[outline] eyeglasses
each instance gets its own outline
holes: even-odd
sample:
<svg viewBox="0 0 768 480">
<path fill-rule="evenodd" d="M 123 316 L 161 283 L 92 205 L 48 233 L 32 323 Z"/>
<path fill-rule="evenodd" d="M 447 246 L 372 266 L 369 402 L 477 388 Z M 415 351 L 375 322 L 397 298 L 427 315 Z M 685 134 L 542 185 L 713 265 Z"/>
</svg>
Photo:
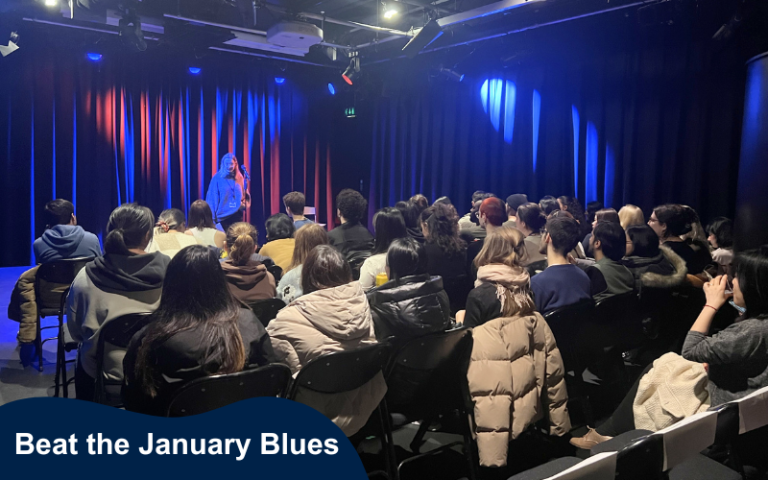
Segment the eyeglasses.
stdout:
<svg viewBox="0 0 768 480">
<path fill-rule="evenodd" d="M 658 219 L 656 219 L 652 217 L 648 220 L 648 224 L 654 223 L 658 223 Z"/>
</svg>

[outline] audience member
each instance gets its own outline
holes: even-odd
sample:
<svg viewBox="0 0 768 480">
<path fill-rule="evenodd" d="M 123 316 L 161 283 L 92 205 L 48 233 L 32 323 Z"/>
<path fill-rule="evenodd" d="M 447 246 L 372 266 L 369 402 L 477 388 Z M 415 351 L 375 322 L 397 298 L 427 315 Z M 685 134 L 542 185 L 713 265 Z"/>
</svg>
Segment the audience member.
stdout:
<svg viewBox="0 0 768 480">
<path fill-rule="evenodd" d="M 586 216 L 587 221 L 591 226 L 594 222 L 596 213 L 601 210 L 604 210 L 605 208 L 602 202 L 598 201 L 592 201 L 587 203 Z"/>
<path fill-rule="evenodd" d="M 198 244 L 223 249 L 226 239 L 226 234 L 215 228 L 211 208 L 205 200 L 197 200 L 190 205 L 188 220 L 188 227 L 191 227 L 185 233 L 192 236 L 196 239 Z"/>
<path fill-rule="evenodd" d="M 637 287 L 669 288 L 681 285 L 686 279 L 687 269 L 683 260 L 668 247 L 659 245 L 659 239 L 655 232 L 647 225 L 637 225 L 629 227 L 626 231 L 629 241 L 627 249 L 628 253 L 622 263 L 632 272 Z"/>
<path fill-rule="evenodd" d="M 57 199 L 47 203 L 45 207 L 44 216 L 46 223 L 46 229 L 42 236 L 36 239 L 33 244 L 33 248 L 37 264 L 46 263 L 64 259 L 83 257 L 95 257 L 101 255 L 101 248 L 98 237 L 78 226 L 73 204 L 67 200 Z"/>
<path fill-rule="evenodd" d="M 178 209 L 173 208 L 162 211 L 158 219 L 153 236 L 146 250 L 148 253 L 157 252 L 163 253 L 171 258 L 184 247 L 199 244 L 194 236 L 185 234 L 186 228 L 184 213 Z"/>
<path fill-rule="evenodd" d="M 293 237 L 295 230 L 293 221 L 285 213 L 278 213 L 269 217 L 266 222 L 267 242 L 259 252 L 262 256 L 270 257 L 283 271 L 287 271 L 290 267 L 295 245 L 295 240 Z"/>
<path fill-rule="evenodd" d="M 537 264 L 542 264 L 545 268 L 546 258 L 545 253 L 541 253 L 542 235 L 542 231 L 546 224 L 546 217 L 537 203 L 529 202 L 518 207 L 517 211 L 516 220 L 517 229 L 522 232 L 525 237 L 526 259 L 521 265 L 526 266 Z"/>
<path fill-rule="evenodd" d="M 256 367 L 269 364 L 273 357 L 271 343 L 262 325 L 250 309 L 242 307 L 228 292 L 225 278 L 214 251 L 203 246 L 186 247 L 169 263 L 163 285 L 163 292 L 159 306 L 152 316 L 151 322 L 132 338 L 123 362 L 125 374 L 123 390 L 123 398 L 127 410 L 165 417 L 169 401 L 175 391 L 190 381 L 205 376 L 235 373 L 250 367 Z M 249 224 L 240 222 L 230 226 L 229 231 L 240 228 Z"/>
<path fill-rule="evenodd" d="M 440 275 L 444 280 L 467 275 L 466 263 L 467 249 L 466 243 L 458 237 L 458 226 L 455 211 L 451 205 L 437 204 L 423 211 L 421 215 L 421 226 L 426 239 L 425 245 L 428 261 L 427 271 L 432 275 Z"/>
<path fill-rule="evenodd" d="M 632 226 L 641 225 L 645 225 L 646 223 L 644 215 L 640 208 L 631 204 L 627 204 L 620 209 L 618 213 L 621 226 L 626 230 Z"/>
<path fill-rule="evenodd" d="M 506 207 L 507 219 L 503 225 L 507 227 L 517 228 L 516 224 L 517 218 L 517 211 L 520 206 L 524 204 L 528 203 L 527 195 L 523 194 L 514 194 L 507 197 L 506 202 Z"/>
<path fill-rule="evenodd" d="M 294 223 L 295 231 L 306 225 L 314 222 L 304 216 L 305 205 L 306 201 L 304 194 L 300 192 L 290 192 L 283 197 L 283 202 L 286 209 L 286 213 L 291 217 Z"/>
<path fill-rule="evenodd" d="M 374 247 L 372 251 L 372 255 L 365 260 L 360 270 L 360 283 L 364 290 L 367 291 L 376 286 L 376 276 L 381 273 L 385 273 L 386 269 L 386 253 L 392 241 L 398 238 L 402 238 L 407 237 L 407 233 L 404 220 L 399 210 L 392 207 L 386 207 L 377 212 L 373 220 L 375 232 L 375 236 Z"/>
<path fill-rule="evenodd" d="M 388 282 L 369 291 L 367 295 L 371 310 L 377 338 L 381 341 L 394 336 L 392 340 L 398 346 L 413 338 L 448 329 L 452 324 L 449 298 L 443 287 L 442 279 L 438 276 L 430 276 L 427 272 L 427 260 L 426 251 L 423 245 L 411 238 L 400 238 L 393 241 L 386 254 Z"/>
<path fill-rule="evenodd" d="M 584 271 L 568 261 L 567 256 L 579 242 L 580 226 L 574 219 L 563 215 L 552 217 L 547 220 L 543 243 L 546 247 L 548 268 L 531 278 L 531 285 L 537 310 L 543 314 L 564 307 L 576 304 L 591 299 L 591 292 L 590 279 Z"/>
<path fill-rule="evenodd" d="M 550 195 L 547 195 L 542 198 L 539 203 L 540 208 L 541 208 L 545 215 L 549 216 L 552 212 L 559 209 L 559 204 L 556 198 Z"/>
<path fill-rule="evenodd" d="M 430 206 L 428 200 L 424 195 L 419 193 L 413 196 L 409 199 L 409 203 L 415 204 L 419 209 L 419 213 L 424 210 Z"/>
<path fill-rule="evenodd" d="M 336 197 L 337 212 L 342 224 L 334 229 L 328 234 L 331 245 L 338 249 L 348 261 L 361 257 L 367 257 L 373 247 L 373 238 L 369 231 L 360 223 L 366 213 L 367 207 L 367 200 L 358 192 L 351 189 L 344 189 Z"/>
<path fill-rule="evenodd" d="M 441 204 L 450 206 L 455 209 L 452 202 L 450 198 L 446 196 L 442 196 L 435 200 L 433 204 L 433 206 L 437 204 Z"/>
<path fill-rule="evenodd" d="M 273 274 L 268 271 L 266 265 L 262 262 L 252 258 L 258 243 L 258 231 L 253 225 L 243 222 L 239 222 L 230 226 L 227 232 L 226 241 L 228 247 L 229 255 L 221 264 L 229 290 L 236 299 L 247 304 L 260 300 L 275 298 L 276 294 L 276 282 Z"/>
<path fill-rule="evenodd" d="M 560 210 L 566 211 L 572 215 L 575 220 L 579 223 L 580 227 L 581 238 L 591 230 L 591 223 L 587 223 L 585 214 L 581 203 L 577 198 L 568 196 L 562 196 L 557 199 Z"/>
<path fill-rule="evenodd" d="M 733 303 L 746 310 L 741 320 L 712 336 L 708 336 L 715 314 L 731 298 L 727 292 L 727 276 L 719 276 L 705 284 L 706 304 L 688 333 L 682 349 L 682 357 L 692 363 L 686 367 L 697 374 L 702 381 L 688 381 L 688 390 L 675 389 L 676 403 L 680 405 L 700 404 L 708 396 L 710 405 L 715 406 L 736 400 L 768 385 L 768 351 L 765 347 L 768 341 L 768 278 L 768 246 L 742 252 L 734 258 Z M 637 394 L 645 375 L 641 375 L 611 417 L 597 429 L 590 429 L 584 437 L 571 439 L 571 443 L 580 448 L 588 449 L 613 437 L 636 428 L 636 417 L 634 413 Z M 644 373 L 649 373 L 654 364 L 650 364 Z M 701 364 L 709 366 L 707 372 Z M 676 415 L 675 419 L 680 420 L 682 416 Z"/>
<path fill-rule="evenodd" d="M 94 397 L 96 369 L 96 351 L 100 329 L 107 322 L 126 314 L 153 312 L 160 303 L 163 281 L 170 258 L 159 252 L 146 253 L 145 249 L 152 238 L 154 216 L 148 208 L 134 204 L 123 204 L 111 213 L 107 227 L 107 236 L 104 243 L 104 256 L 98 257 L 79 272 L 72 284 L 67 300 L 67 326 L 73 340 L 79 343 L 75 381 L 77 398 L 92 401 Z M 122 378 L 122 357 L 124 352 L 112 351 L 105 354 L 104 370 L 109 377 L 118 380 Z"/>
<path fill-rule="evenodd" d="M 591 222 L 592 231 L 586 235 L 582 241 L 582 245 L 585 250 L 586 257 L 594 258 L 594 253 L 591 248 L 591 240 L 595 226 L 600 222 L 612 222 L 620 225 L 620 219 L 615 209 L 611 208 L 601 209 L 593 213 Z"/>
<path fill-rule="evenodd" d="M 277 298 L 283 300 L 286 304 L 290 304 L 294 300 L 302 296 L 303 292 L 301 284 L 301 273 L 303 269 L 303 264 L 312 249 L 319 245 L 329 245 L 328 235 L 325 229 L 317 224 L 310 224 L 296 232 L 295 237 L 295 246 L 292 261 L 290 266 L 288 272 L 284 274 L 279 283 L 277 289 Z"/>
<path fill-rule="evenodd" d="M 595 227 L 594 233 L 590 243 L 591 248 L 594 252 L 596 264 L 587 268 L 586 272 L 590 278 L 592 295 L 596 302 L 612 296 L 630 292 L 634 290 L 635 284 L 633 273 L 621 263 L 626 251 L 626 234 L 618 222 L 599 222 Z"/>
<path fill-rule="evenodd" d="M 718 274 L 728 274 L 733 258 L 733 225 L 731 220 L 725 217 L 717 217 L 708 225 L 706 230 L 708 235 L 707 239 L 713 250 L 712 255 L 713 260 L 718 264 Z"/>
<path fill-rule="evenodd" d="M 655 208 L 647 224 L 658 234 L 661 244 L 668 246 L 686 262 L 688 273 L 694 275 L 701 274 L 711 261 L 708 251 L 699 254 L 701 249 L 694 250 L 691 243 L 681 239 L 683 235 L 690 233 L 693 229 L 692 225 L 698 221 L 698 216 L 694 210 L 689 207 L 677 204 L 665 204 Z"/>
<path fill-rule="evenodd" d="M 422 204 L 411 201 L 406 202 L 398 202 L 395 206 L 401 213 L 404 219 L 407 233 L 409 237 L 414 239 L 421 243 L 425 243 L 425 238 L 421 229 L 420 222 L 420 216 L 422 211 L 428 207 L 422 208 Z M 426 203 L 426 198 L 423 199 Z"/>
<path fill-rule="evenodd" d="M 479 225 L 486 233 L 485 237 L 496 230 L 501 228 L 507 220 L 506 206 L 502 200 L 498 198 L 492 197 L 482 201 L 478 211 Z M 473 270 L 473 261 L 483 247 L 484 237 L 467 243 L 467 252 L 468 272 Z"/>
<path fill-rule="evenodd" d="M 458 219 L 459 230 L 469 229 L 478 225 L 478 220 L 476 216 L 479 206 L 479 202 L 482 202 L 486 198 L 487 193 L 481 190 L 477 190 L 472 194 L 470 206 L 470 211 Z"/>
<path fill-rule="evenodd" d="M 267 328 L 276 355 L 291 368 L 294 376 L 311 361 L 325 354 L 359 348 L 376 342 L 375 334 L 368 301 L 359 283 L 352 281 L 351 269 L 342 254 L 330 246 L 321 245 L 314 248 L 307 257 L 302 272 L 302 287 L 305 294 L 280 311 Z M 327 416 L 348 436 L 355 434 L 365 423 L 384 397 L 387 388 L 383 376 L 380 372 L 370 381 L 358 389 L 335 395 L 324 394 L 300 388 L 296 400 L 316 409 Z"/>
</svg>

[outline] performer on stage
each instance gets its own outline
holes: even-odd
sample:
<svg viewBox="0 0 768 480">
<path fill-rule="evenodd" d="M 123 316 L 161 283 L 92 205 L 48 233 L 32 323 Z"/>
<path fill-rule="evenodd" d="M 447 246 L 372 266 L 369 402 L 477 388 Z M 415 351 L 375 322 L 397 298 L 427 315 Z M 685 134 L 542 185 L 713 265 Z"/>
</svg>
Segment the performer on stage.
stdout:
<svg viewBox="0 0 768 480">
<path fill-rule="evenodd" d="M 238 161 L 233 153 L 227 153 L 221 159 L 219 171 L 212 178 L 207 191 L 206 201 L 211 208 L 215 222 L 219 223 L 225 232 L 234 223 L 243 221 L 243 212 L 249 205 L 247 188 L 244 188 L 244 178 L 238 168 Z"/>
</svg>

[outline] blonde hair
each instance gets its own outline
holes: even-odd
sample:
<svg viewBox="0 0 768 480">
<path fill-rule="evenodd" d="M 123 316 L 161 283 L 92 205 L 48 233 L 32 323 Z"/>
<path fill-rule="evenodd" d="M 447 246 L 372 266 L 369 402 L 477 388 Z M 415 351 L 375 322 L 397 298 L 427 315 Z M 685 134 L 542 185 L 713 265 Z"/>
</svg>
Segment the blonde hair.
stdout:
<svg viewBox="0 0 768 480">
<path fill-rule="evenodd" d="M 258 237 L 257 229 L 251 224 L 244 222 L 237 222 L 230 226 L 227 231 L 226 238 L 226 243 L 229 249 L 229 257 L 234 265 L 242 266 L 246 264 L 257 247 Z"/>
<path fill-rule="evenodd" d="M 643 212 L 639 207 L 631 204 L 627 204 L 620 209 L 618 213 L 620 224 L 625 230 L 631 226 L 640 225 L 646 224 Z"/>
<path fill-rule="evenodd" d="M 524 235 L 518 230 L 514 228 L 505 227 L 495 230 L 495 231 L 486 237 L 483 246 L 474 261 L 475 266 L 479 268 L 486 265 L 495 264 L 501 264 L 513 267 L 520 267 L 527 257 L 524 241 Z"/>
<path fill-rule="evenodd" d="M 325 245 L 329 244 L 329 239 L 326 231 L 320 224 L 312 223 L 304 226 L 295 232 L 295 245 L 291 264 L 288 270 L 289 271 L 303 264 L 312 249 L 319 245 Z"/>
</svg>

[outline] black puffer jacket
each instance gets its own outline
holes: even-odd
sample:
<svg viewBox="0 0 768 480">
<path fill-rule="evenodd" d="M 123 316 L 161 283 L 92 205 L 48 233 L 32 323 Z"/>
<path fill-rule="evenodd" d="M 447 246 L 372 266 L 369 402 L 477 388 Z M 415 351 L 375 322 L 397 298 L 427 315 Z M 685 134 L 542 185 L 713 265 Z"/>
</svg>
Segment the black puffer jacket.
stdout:
<svg viewBox="0 0 768 480">
<path fill-rule="evenodd" d="M 623 258 L 623 263 L 633 274 L 635 278 L 637 287 L 670 288 L 680 285 L 684 282 L 688 271 L 684 260 L 666 245 L 661 245 L 659 254 L 654 257 L 643 257 L 631 256 Z"/>
<path fill-rule="evenodd" d="M 448 296 L 443 288 L 442 277 L 424 274 L 405 277 L 391 281 L 371 290 L 367 294 L 375 327 L 376 338 L 380 340 L 393 336 L 395 345 L 401 345 L 407 340 L 435 332 L 443 331 L 451 327 L 450 306 Z"/>
</svg>

